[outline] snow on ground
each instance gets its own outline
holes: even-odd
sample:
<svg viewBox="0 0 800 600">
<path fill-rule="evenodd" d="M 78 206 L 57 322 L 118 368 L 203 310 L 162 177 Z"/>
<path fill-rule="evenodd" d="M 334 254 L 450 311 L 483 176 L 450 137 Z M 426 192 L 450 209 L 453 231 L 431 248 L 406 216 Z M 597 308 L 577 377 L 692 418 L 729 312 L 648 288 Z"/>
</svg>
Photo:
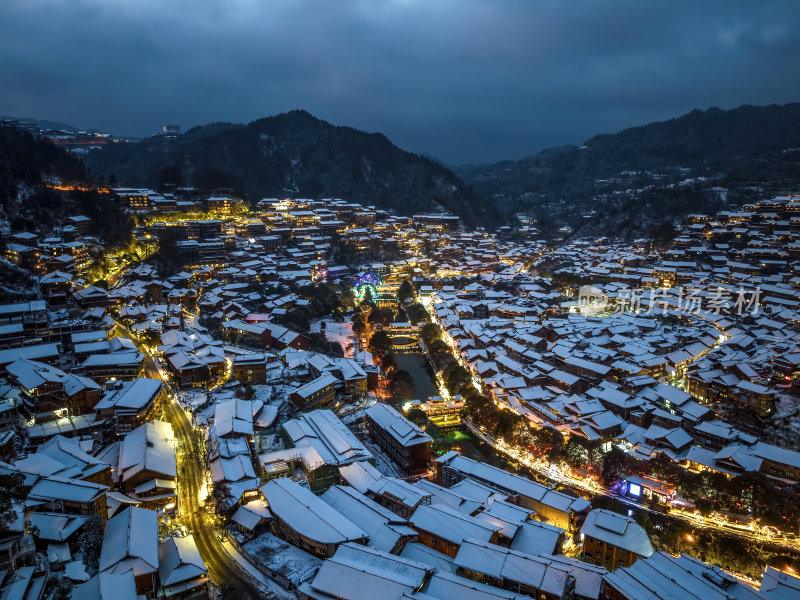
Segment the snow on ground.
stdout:
<svg viewBox="0 0 800 600">
<path fill-rule="evenodd" d="M 218 402 L 237 397 L 235 391 L 219 389 L 212 391 L 195 389 L 178 393 L 178 401 L 185 408 L 189 408 L 194 415 L 193 422 L 196 427 L 207 427 L 209 422 L 213 420 L 216 408 Z"/>
<path fill-rule="evenodd" d="M 208 595 L 210 600 L 224 600 L 223 595 L 222 597 L 223 592 L 222 588 L 209 580 L 207 583 L 207 589 Z"/>
<path fill-rule="evenodd" d="M 185 314 L 183 317 L 183 322 L 185 327 L 191 329 L 200 329 L 205 330 L 205 328 L 200 325 L 198 319 L 195 315 L 191 314 Z"/>
<path fill-rule="evenodd" d="M 777 398 L 775 414 L 767 418 L 764 439 L 769 439 L 770 443 L 793 449 L 798 449 L 798 440 L 797 433 L 800 429 L 800 398 L 787 393 L 779 393 Z"/>
<path fill-rule="evenodd" d="M 402 473 L 391 459 L 383 452 L 381 448 L 370 440 L 363 440 L 363 442 L 373 455 L 375 458 L 375 468 L 383 475 L 390 477 L 404 478 L 406 475 Z"/>
<path fill-rule="evenodd" d="M 284 446 L 282 438 L 274 434 L 267 434 L 261 433 L 258 438 L 259 442 L 259 448 L 257 449 L 258 453 L 268 453 L 284 449 Z"/>
<path fill-rule="evenodd" d="M 213 422 L 216 408 L 213 403 L 198 410 L 194 414 L 193 423 L 194 427 L 205 428 L 209 427 L 209 423 Z"/>
<path fill-rule="evenodd" d="M 326 339 L 332 342 L 338 342 L 342 347 L 345 353 L 345 357 L 350 358 L 354 357 L 354 336 L 352 328 L 352 322 L 348 321 L 344 322 L 340 322 L 330 319 L 323 319 L 323 320 L 311 322 L 311 332 L 321 332 L 321 323 L 325 322 L 325 333 Z"/>
<path fill-rule="evenodd" d="M 66 576 L 73 581 L 80 582 L 88 581 L 90 577 L 86 570 L 85 566 L 82 559 L 81 559 L 66 563 L 65 570 Z"/>
<path fill-rule="evenodd" d="M 236 549 L 229 540 L 224 540 L 221 544 L 223 548 L 235 561 L 240 568 L 251 577 L 252 580 L 260 587 L 267 591 L 266 598 L 277 598 L 281 600 L 297 600 L 297 596 L 293 593 L 281 587 L 250 563 L 244 555 Z"/>
<path fill-rule="evenodd" d="M 348 404 L 344 406 L 338 411 L 338 415 L 345 424 L 349 425 L 364 417 L 365 410 L 373 405 L 377 402 L 377 397 L 373 391 L 369 391 L 364 401 L 358 403 Z"/>
<path fill-rule="evenodd" d="M 264 565 L 267 569 L 284 577 L 296 586 L 311 578 L 322 564 L 322 560 L 290 544 L 270 533 L 264 533 L 245 543 L 242 548 L 257 562 Z"/>
<path fill-rule="evenodd" d="M 351 411 L 343 412 L 343 416 L 339 416 L 345 425 L 350 425 L 354 423 L 365 416 L 365 411 L 363 408 L 359 408 L 359 409 Z M 349 408 L 350 404 L 344 408 L 346 409 Z"/>
<path fill-rule="evenodd" d="M 284 384 L 272 384 L 268 385 L 254 385 L 253 388 L 255 393 L 254 400 L 261 401 L 265 405 L 280 405 L 287 399 L 288 395 L 287 386 Z"/>
<path fill-rule="evenodd" d="M 178 397 L 179 403 L 185 408 L 189 408 L 196 411 L 198 408 L 206 403 L 208 399 L 205 390 L 192 390 L 185 392 L 179 392 Z"/>
</svg>

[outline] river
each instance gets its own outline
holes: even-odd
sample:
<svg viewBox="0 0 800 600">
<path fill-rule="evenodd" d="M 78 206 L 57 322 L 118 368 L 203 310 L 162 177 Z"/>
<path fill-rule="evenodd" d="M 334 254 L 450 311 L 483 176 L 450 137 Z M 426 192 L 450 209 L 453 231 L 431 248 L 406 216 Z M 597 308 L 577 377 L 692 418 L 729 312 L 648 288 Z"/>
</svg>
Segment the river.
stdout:
<svg viewBox="0 0 800 600">
<path fill-rule="evenodd" d="M 420 353 L 400 353 L 395 356 L 399 368 L 408 372 L 414 380 L 416 391 L 416 398 L 425 401 L 431 396 L 439 395 L 439 390 L 434 380 L 432 379 L 427 361 L 424 355 Z"/>
</svg>

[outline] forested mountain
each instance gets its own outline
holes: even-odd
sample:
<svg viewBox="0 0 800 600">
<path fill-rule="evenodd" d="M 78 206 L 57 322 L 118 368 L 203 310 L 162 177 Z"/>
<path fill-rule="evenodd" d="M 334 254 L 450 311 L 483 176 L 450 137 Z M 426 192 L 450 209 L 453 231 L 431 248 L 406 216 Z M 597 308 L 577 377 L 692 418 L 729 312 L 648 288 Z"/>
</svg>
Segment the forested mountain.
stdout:
<svg viewBox="0 0 800 600">
<path fill-rule="evenodd" d="M 79 130 L 72 125 L 60 122 L 48 120 L 37 119 L 29 117 L 18 117 L 7 115 L 0 115 L 0 120 L 16 121 L 25 124 L 31 124 L 43 129 L 50 129 L 57 130 L 70 131 L 74 132 Z"/>
<path fill-rule="evenodd" d="M 67 216 L 83 215 L 92 219 L 90 233 L 111 244 L 122 243 L 129 236 L 130 224 L 118 205 L 107 196 L 92 189 L 55 190 L 53 184 L 59 183 L 80 188 L 90 188 L 97 183 L 80 158 L 54 145 L 48 141 L 11 126 L 2 126 L 0 130 L 0 220 L 15 231 L 44 232 L 59 224 Z"/>
<path fill-rule="evenodd" d="M 64 210 L 90 212 L 104 220 L 100 207 L 70 194 L 68 203 L 41 183 L 42 177 L 87 180 L 95 176 L 112 178 L 121 185 L 159 187 L 165 184 L 193 186 L 209 192 L 225 187 L 254 202 L 263 197 L 337 197 L 406 214 L 445 208 L 462 217 L 467 224 L 495 227 L 519 212 L 533 215 L 544 234 L 551 234 L 567 224 L 579 235 L 648 236 L 693 212 L 711 212 L 740 204 L 772 190 L 800 190 L 800 103 L 762 107 L 746 106 L 726 111 L 715 108 L 694 111 L 675 119 L 593 137 L 582 145 L 550 149 L 522 160 L 457 167 L 455 173 L 430 158 L 402 151 L 381 134 L 335 126 L 298 110 L 244 124 L 217 123 L 196 127 L 179 136 L 156 136 L 134 143 L 118 142 L 83 155 L 89 171 L 78 158 L 10 127 L 0 136 L 0 199 L 6 219 L 51 224 Z M 19 197 L 25 202 L 8 202 Z"/>
<path fill-rule="evenodd" d="M 244 124 L 218 123 L 196 127 L 177 137 L 153 137 L 134 144 L 114 144 L 90 153 L 85 159 L 93 171 L 112 176 L 123 185 L 144 185 L 154 187 L 165 181 L 207 189 L 230 188 L 253 202 L 264 197 L 336 197 L 406 214 L 443 208 L 461 216 L 468 225 L 497 225 L 503 220 L 496 207 L 486 203 L 447 168 L 425 157 L 403 151 L 379 133 L 365 133 L 349 127 L 334 126 L 303 111 L 297 110 Z"/>
<path fill-rule="evenodd" d="M 800 103 L 780 106 L 747 106 L 725 111 L 713 107 L 705 111 L 695 110 L 678 118 L 627 129 L 615 134 L 595 136 L 580 146 L 568 146 L 546 150 L 528 158 L 487 165 L 458 167 L 454 170 L 479 193 L 491 199 L 507 211 L 533 212 L 544 227 L 568 224 L 578 232 L 604 235 L 621 233 L 644 234 L 664 221 L 682 217 L 689 212 L 711 211 L 748 199 L 762 186 L 781 187 L 800 186 Z"/>
</svg>

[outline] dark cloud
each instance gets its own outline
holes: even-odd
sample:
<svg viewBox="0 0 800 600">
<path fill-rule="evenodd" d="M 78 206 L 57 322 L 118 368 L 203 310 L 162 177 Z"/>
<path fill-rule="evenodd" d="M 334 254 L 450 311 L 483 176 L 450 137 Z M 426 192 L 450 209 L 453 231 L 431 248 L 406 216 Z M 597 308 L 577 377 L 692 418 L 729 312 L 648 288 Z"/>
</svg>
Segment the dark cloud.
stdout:
<svg viewBox="0 0 800 600">
<path fill-rule="evenodd" d="M 448 162 L 478 162 L 519 157 L 549 146 L 581 142 L 592 135 L 678 115 L 692 109 L 800 101 L 800 3 L 794 0 L 752 2 L 731 0 L 645 2 L 635 0 L 171 0 L 4 0 L 0 5 L 0 113 L 44 118 L 135 135 L 149 134 L 170 118 L 186 127 L 220 119 L 241 122 L 299 107 L 332 122 L 384 133 L 405 149 L 433 154 Z"/>
</svg>

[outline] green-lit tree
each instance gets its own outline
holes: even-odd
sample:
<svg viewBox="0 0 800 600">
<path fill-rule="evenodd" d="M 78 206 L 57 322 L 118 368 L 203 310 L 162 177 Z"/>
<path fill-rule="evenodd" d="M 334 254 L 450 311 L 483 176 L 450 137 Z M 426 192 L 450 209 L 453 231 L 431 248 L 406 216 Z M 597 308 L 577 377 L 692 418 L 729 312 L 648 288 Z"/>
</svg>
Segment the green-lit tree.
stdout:
<svg viewBox="0 0 800 600">
<path fill-rule="evenodd" d="M 370 287 L 366 287 L 365 293 L 361 302 L 361 305 L 374 306 L 374 299 Z"/>
</svg>

